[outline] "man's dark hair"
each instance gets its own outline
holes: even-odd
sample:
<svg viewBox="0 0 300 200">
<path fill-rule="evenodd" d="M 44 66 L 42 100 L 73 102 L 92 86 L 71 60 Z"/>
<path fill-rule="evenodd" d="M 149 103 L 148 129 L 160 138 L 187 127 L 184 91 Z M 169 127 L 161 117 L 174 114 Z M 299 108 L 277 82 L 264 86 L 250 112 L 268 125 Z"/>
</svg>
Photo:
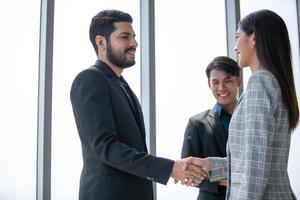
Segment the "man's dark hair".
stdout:
<svg viewBox="0 0 300 200">
<path fill-rule="evenodd" d="M 228 57 L 224 56 L 220 56 L 215 58 L 214 58 L 208 65 L 206 69 L 206 73 L 208 80 L 210 77 L 210 72 L 213 70 L 221 70 L 233 76 L 240 76 L 240 69 L 237 62 L 234 60 Z"/>
<path fill-rule="evenodd" d="M 119 22 L 127 22 L 132 23 L 132 17 L 127 13 L 117 10 L 103 10 L 93 17 L 91 21 L 89 34 L 90 40 L 95 50 L 96 54 L 98 54 L 98 50 L 97 45 L 95 41 L 96 36 L 99 35 L 103 36 L 109 43 L 109 38 L 111 34 L 115 29 L 114 23 Z"/>
</svg>

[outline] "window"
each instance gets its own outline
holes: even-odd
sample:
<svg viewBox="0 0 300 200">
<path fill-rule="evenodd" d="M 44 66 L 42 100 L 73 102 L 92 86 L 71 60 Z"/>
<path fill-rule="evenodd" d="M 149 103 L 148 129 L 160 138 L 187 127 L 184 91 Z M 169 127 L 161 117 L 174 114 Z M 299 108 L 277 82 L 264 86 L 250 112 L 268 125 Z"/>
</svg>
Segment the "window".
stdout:
<svg viewBox="0 0 300 200">
<path fill-rule="evenodd" d="M 37 120 L 38 79 L 39 43 L 39 33 L 40 1 L 34 0 L 23 1 L 21 0 L 5 0 L 0 2 L 0 22 L 1 26 L 0 37 L 0 52 L 1 56 L 0 63 L 0 89 L 1 93 L 0 104 L 0 131 L 1 135 L 0 146 L 1 147 L 0 156 L 1 163 L 0 168 L 0 199 L 5 199 L 22 200 L 26 199 L 31 200 L 35 199 L 36 191 L 36 176 Z"/>
<path fill-rule="evenodd" d="M 209 62 L 216 56 L 226 55 L 226 41 L 225 4 L 223 0 L 204 1 L 188 0 L 184 1 L 176 0 L 165 0 L 163 1 L 156 1 L 155 5 L 156 41 L 156 95 L 157 151 L 157 155 L 177 160 L 181 155 L 181 150 L 183 141 L 184 133 L 189 117 L 214 106 L 215 100 L 208 86 L 205 70 Z M 170 199 L 193 199 L 197 198 L 198 188 L 184 187 L 180 184 L 174 185 L 171 177 L 167 187 L 157 183 L 157 200 Z"/>
</svg>

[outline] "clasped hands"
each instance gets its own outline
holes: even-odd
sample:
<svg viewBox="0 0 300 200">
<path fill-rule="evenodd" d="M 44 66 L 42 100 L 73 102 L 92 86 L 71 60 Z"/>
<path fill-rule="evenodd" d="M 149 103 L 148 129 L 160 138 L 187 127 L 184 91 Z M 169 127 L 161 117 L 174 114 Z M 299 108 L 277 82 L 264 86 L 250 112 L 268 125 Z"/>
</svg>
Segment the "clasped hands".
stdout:
<svg viewBox="0 0 300 200">
<path fill-rule="evenodd" d="M 190 186 L 197 186 L 204 180 L 208 173 L 210 169 L 210 164 L 209 159 L 205 158 L 189 157 L 183 159 L 175 161 L 172 171 L 171 176 L 174 180 L 175 185 L 179 180 L 183 185 Z"/>
</svg>

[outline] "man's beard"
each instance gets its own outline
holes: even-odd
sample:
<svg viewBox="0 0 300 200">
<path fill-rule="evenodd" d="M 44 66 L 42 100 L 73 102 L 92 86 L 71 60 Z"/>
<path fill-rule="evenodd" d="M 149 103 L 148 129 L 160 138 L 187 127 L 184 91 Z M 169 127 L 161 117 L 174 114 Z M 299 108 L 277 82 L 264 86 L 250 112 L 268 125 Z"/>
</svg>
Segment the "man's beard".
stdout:
<svg viewBox="0 0 300 200">
<path fill-rule="evenodd" d="M 107 57 L 111 63 L 119 67 L 120 68 L 128 68 L 134 65 L 135 64 L 135 60 L 128 60 L 126 56 L 126 51 L 131 50 L 131 48 L 124 51 L 124 53 L 118 52 L 115 51 L 112 47 L 110 43 L 108 43 L 107 46 Z"/>
</svg>

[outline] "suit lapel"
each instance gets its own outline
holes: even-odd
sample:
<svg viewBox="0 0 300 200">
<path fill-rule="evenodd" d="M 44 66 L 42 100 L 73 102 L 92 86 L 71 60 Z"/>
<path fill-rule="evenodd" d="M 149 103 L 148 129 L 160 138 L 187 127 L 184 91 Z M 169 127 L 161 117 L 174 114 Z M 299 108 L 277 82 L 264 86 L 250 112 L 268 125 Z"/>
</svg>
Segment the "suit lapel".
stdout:
<svg viewBox="0 0 300 200">
<path fill-rule="evenodd" d="M 144 126 L 142 113 L 140 104 L 136 96 L 132 91 L 128 91 L 127 90 L 124 85 L 123 85 L 121 81 L 117 80 L 117 84 L 119 85 L 127 99 L 130 105 L 133 115 L 134 115 L 140 130 L 144 138 L 145 138 L 145 128 Z M 132 94 L 130 97 L 129 92 Z M 130 88 L 127 89 L 131 90 Z"/>
<path fill-rule="evenodd" d="M 145 132 L 144 121 L 141 107 L 138 99 L 134 93 L 131 93 L 134 95 L 132 95 L 134 103 L 137 106 L 135 106 L 137 113 L 135 113 L 139 116 L 137 116 L 140 127 L 140 129 L 142 133 L 144 138 L 145 138 Z"/>
<path fill-rule="evenodd" d="M 218 146 L 221 152 L 224 157 L 226 156 L 226 144 L 227 140 L 225 136 L 225 134 L 223 130 L 222 125 L 215 109 L 211 109 L 207 118 L 208 120 L 208 122 L 216 139 Z"/>
<path fill-rule="evenodd" d="M 132 91 L 132 99 L 129 95 L 128 92 L 125 87 L 115 73 L 104 63 L 100 60 L 97 60 L 94 66 L 97 69 L 103 73 L 111 79 L 116 84 L 120 87 L 124 95 L 129 103 L 130 107 L 135 118 L 141 133 L 144 139 L 145 139 L 145 129 L 144 125 L 142 112 L 140 104 L 135 94 Z"/>
</svg>

